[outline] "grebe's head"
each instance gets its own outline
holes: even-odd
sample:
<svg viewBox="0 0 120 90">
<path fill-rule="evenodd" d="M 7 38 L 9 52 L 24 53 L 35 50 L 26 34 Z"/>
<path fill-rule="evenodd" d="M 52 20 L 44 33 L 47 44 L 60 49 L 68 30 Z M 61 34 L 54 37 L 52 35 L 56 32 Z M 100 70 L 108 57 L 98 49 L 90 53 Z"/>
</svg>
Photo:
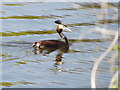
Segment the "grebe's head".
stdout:
<svg viewBox="0 0 120 90">
<path fill-rule="evenodd" d="M 56 20 L 55 22 L 57 25 L 57 32 L 60 33 L 63 31 L 61 30 L 66 30 L 71 32 L 71 31 L 67 26 L 67 25 L 62 24 L 62 21 L 60 20 Z"/>
</svg>

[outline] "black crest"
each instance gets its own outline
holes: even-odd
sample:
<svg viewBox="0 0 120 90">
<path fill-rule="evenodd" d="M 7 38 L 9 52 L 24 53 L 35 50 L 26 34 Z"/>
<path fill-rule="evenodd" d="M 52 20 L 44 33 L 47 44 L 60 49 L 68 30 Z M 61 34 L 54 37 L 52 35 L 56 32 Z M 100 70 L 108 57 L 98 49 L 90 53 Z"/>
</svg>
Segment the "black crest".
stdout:
<svg viewBox="0 0 120 90">
<path fill-rule="evenodd" d="M 60 20 L 56 20 L 55 23 L 58 24 L 62 24 L 62 21 Z"/>
</svg>

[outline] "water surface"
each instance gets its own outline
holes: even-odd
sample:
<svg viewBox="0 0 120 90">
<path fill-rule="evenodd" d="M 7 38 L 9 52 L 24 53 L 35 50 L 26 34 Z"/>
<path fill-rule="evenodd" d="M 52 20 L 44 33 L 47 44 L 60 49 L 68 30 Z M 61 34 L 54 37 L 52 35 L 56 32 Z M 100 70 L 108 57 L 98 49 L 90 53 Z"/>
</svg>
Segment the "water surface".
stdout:
<svg viewBox="0 0 120 90">
<path fill-rule="evenodd" d="M 108 22 L 106 27 L 111 30 L 116 31 L 118 27 L 117 26 L 117 12 L 112 6 L 116 7 L 117 3 L 112 3 L 108 4 L 109 6 L 109 13 L 105 15 L 105 18 L 99 18 L 98 15 L 102 17 L 104 15 L 100 14 L 101 9 L 99 4 L 89 3 L 79 3 L 69 2 L 65 3 L 55 2 L 43 2 L 39 3 L 39 2 L 34 3 L 30 2 L 5 2 L 1 4 L 3 7 L 2 11 L 0 11 L 0 14 L 2 14 L 2 17 L 0 17 L 0 20 L 2 20 L 2 32 L 1 30 L 0 35 L 2 38 L 2 43 L 0 44 L 2 47 L 2 55 L 1 53 L 2 61 L 2 66 L 3 70 L 1 86 L 3 87 L 18 88 L 48 88 L 90 88 L 91 71 L 95 61 L 108 47 L 112 40 L 112 36 L 103 35 L 100 33 L 95 32 L 86 34 L 89 32 L 95 30 L 96 25 L 101 26 L 99 27 L 104 27 L 104 22 Z M 71 44 L 67 53 L 63 53 L 62 58 L 62 64 L 57 67 L 54 66 L 55 61 L 58 50 L 46 55 L 40 54 L 35 55 L 33 51 L 34 50 L 31 46 L 34 42 L 42 40 L 51 40 L 49 39 L 61 40 L 55 30 L 56 25 L 55 25 L 54 21 L 59 19 L 62 20 L 72 31 L 72 33 L 68 32 L 64 32 L 68 39 Z M 99 66 L 101 67 L 98 79 L 98 87 L 107 87 L 112 76 L 109 71 L 109 55 L 104 62 Z M 80 6 L 79 8 L 75 8 L 74 4 Z M 80 36 L 85 35 L 84 38 Z M 104 7 L 103 10 L 107 10 Z"/>
</svg>

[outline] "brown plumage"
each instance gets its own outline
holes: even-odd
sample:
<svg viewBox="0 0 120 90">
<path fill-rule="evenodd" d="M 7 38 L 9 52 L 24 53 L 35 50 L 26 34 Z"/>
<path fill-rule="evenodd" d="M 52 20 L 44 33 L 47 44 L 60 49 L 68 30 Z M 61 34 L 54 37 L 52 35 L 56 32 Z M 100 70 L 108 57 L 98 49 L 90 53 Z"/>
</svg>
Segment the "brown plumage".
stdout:
<svg viewBox="0 0 120 90">
<path fill-rule="evenodd" d="M 38 44 L 39 42 L 41 46 L 50 47 L 57 47 L 55 48 L 59 47 L 58 48 L 63 45 L 65 45 L 67 44 L 62 41 L 54 40 L 46 40 L 38 42 Z"/>
</svg>

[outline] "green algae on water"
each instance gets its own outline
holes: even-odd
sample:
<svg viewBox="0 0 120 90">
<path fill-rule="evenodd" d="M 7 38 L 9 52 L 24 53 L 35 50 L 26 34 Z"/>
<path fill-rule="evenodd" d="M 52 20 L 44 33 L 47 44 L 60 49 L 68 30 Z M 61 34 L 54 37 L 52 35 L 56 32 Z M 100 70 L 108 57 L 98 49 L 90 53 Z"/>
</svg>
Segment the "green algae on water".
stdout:
<svg viewBox="0 0 120 90">
<path fill-rule="evenodd" d="M 28 35 L 41 34 L 52 34 L 57 32 L 53 30 L 45 30 L 43 31 L 28 31 L 14 32 L 9 32 L 11 31 L 7 32 L 0 32 L 0 36 L 6 36 L 4 37 L 11 36 L 17 36 L 24 35 Z"/>
</svg>

